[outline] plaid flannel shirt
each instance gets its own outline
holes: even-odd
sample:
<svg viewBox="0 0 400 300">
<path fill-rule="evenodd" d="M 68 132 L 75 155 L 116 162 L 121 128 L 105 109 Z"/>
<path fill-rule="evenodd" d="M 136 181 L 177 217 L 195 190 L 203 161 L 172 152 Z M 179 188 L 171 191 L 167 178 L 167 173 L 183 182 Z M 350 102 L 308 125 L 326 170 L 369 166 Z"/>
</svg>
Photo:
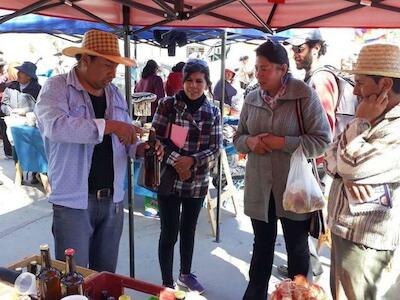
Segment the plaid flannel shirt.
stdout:
<svg viewBox="0 0 400 300">
<path fill-rule="evenodd" d="M 155 116 L 154 114 L 152 126 L 156 129 L 157 137 L 162 141 L 166 137 L 170 122 L 183 127 L 188 128 L 188 135 L 182 149 L 172 149 L 167 143 L 163 143 L 168 157 L 166 162 L 171 165 L 174 166 L 177 159 L 181 156 L 190 156 L 194 158 L 194 164 L 192 167 L 192 177 L 186 181 L 179 180 L 179 176 L 175 181 L 173 191 L 174 193 L 184 197 L 197 198 L 205 197 L 208 191 L 210 169 L 214 164 L 223 146 L 221 120 L 219 109 L 210 101 L 206 100 L 200 108 L 193 115 L 186 110 L 186 105 L 183 101 L 173 97 L 168 97 L 160 100 Z"/>
</svg>

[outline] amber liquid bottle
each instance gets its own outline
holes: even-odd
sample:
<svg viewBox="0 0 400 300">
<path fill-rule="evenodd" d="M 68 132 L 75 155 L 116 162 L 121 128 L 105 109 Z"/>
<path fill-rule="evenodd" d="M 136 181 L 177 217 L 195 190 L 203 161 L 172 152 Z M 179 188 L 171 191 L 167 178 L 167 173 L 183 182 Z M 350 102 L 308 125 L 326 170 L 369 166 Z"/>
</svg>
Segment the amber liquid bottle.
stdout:
<svg viewBox="0 0 400 300">
<path fill-rule="evenodd" d="M 145 186 L 153 189 L 160 185 L 160 162 L 158 159 L 156 149 L 155 147 L 156 143 L 156 133 L 154 128 L 151 128 L 149 134 L 148 142 L 149 148 L 145 150 Z"/>
<path fill-rule="evenodd" d="M 40 272 L 38 275 L 38 283 L 39 299 L 44 300 L 57 300 L 61 299 L 61 294 L 60 279 L 61 275 L 59 271 L 51 266 L 51 261 L 50 257 L 49 248 L 47 244 L 40 246 L 42 263 Z"/>
<path fill-rule="evenodd" d="M 65 250 L 66 264 L 65 273 L 61 279 L 61 293 L 63 298 L 70 295 L 83 295 L 83 285 L 84 279 L 82 275 L 76 271 L 76 267 L 74 259 L 75 250 L 70 248 Z"/>
</svg>

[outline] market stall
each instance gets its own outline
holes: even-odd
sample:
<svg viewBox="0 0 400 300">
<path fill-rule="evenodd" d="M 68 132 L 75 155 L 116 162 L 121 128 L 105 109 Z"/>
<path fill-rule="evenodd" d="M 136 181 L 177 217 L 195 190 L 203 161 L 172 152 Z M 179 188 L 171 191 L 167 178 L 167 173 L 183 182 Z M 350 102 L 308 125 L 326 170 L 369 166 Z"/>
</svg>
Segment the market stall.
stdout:
<svg viewBox="0 0 400 300">
<path fill-rule="evenodd" d="M 215 27 L 219 28 L 230 27 L 256 28 L 269 33 L 273 33 L 271 27 L 279 31 L 295 27 L 369 27 L 394 28 L 398 27 L 397 19 L 400 8 L 398 1 L 339 0 L 319 2 L 310 0 L 286 0 L 223 1 L 155 1 L 144 4 L 131 0 L 99 1 L 84 0 L 80 1 L 62 1 L 43 0 L 39 1 L 0 1 L 0 7 L 17 11 L 2 18 L 0 23 L 3 23 L 17 16 L 29 13 L 40 13 L 50 16 L 56 16 L 74 19 L 93 20 L 107 24 L 116 30 L 121 30 L 116 25 L 123 25 L 122 31 L 125 43 L 125 56 L 130 56 L 130 35 L 139 33 L 157 25 L 162 25 L 188 27 Z M 134 276 L 133 225 L 133 210 L 131 189 L 129 189 L 130 208 L 131 257 L 131 276 Z M 130 69 L 126 67 L 126 95 L 129 100 L 131 91 Z M 130 25 L 139 25 L 144 27 L 133 31 Z M 224 45 L 226 38 L 226 33 L 222 31 L 221 36 Z M 127 170 L 131 171 L 131 162 Z M 223 61 L 221 71 L 225 68 Z M 219 232 L 217 228 L 217 240 Z M 375 18 L 370 18 L 371 14 Z M 128 176 L 130 181 L 132 176 Z"/>
</svg>

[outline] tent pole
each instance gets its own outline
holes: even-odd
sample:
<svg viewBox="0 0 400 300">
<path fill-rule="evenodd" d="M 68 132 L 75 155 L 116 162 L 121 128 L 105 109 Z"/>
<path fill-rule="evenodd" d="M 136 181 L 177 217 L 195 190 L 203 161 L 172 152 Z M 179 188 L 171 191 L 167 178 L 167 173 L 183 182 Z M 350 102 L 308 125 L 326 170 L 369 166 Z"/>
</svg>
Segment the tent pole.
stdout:
<svg viewBox="0 0 400 300">
<path fill-rule="evenodd" d="M 31 13 L 33 11 L 37 9 L 39 9 L 46 4 L 52 0 L 41 0 L 39 1 L 34 3 L 18 10 L 10 14 L 3 16 L 0 20 L 0 24 L 1 24 L 16 17 Z"/>
<path fill-rule="evenodd" d="M 132 167 L 132 159 L 128 157 L 128 197 L 129 219 L 129 247 L 130 269 L 130 277 L 135 277 L 135 262 L 134 239 L 134 195 L 132 191 L 133 186 L 132 181 L 134 171 Z M 130 37 L 129 33 L 130 29 L 129 27 L 130 19 L 130 8 L 126 6 L 122 6 L 123 20 L 123 25 L 124 49 L 124 53 L 125 57 L 130 57 Z M 125 91 L 126 99 L 128 106 L 129 114 L 132 114 L 131 91 L 131 67 L 125 67 Z"/>
<path fill-rule="evenodd" d="M 223 125 L 224 109 L 225 87 L 225 68 L 226 46 L 226 40 L 227 34 L 225 29 L 221 33 L 221 85 L 220 111 L 221 113 L 221 129 Z M 220 211 L 222 184 L 222 158 L 221 153 L 218 158 L 218 184 L 217 191 L 216 224 L 216 237 L 215 241 L 219 243 L 220 241 Z"/>
</svg>

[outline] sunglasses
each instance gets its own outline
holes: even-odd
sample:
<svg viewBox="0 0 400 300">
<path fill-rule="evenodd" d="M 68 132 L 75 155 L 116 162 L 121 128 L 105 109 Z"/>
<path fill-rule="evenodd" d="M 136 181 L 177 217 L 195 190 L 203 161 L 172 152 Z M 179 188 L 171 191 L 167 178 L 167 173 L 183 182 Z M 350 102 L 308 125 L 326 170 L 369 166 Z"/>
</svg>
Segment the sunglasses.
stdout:
<svg viewBox="0 0 400 300">
<path fill-rule="evenodd" d="M 187 64 L 197 64 L 202 66 L 206 68 L 208 68 L 208 65 L 206 61 L 199 59 L 189 59 L 187 62 Z"/>
<path fill-rule="evenodd" d="M 306 45 L 304 44 L 302 44 L 298 46 L 294 46 L 293 44 L 292 49 L 292 51 L 296 54 L 298 54 L 302 52 L 306 49 Z"/>
</svg>

